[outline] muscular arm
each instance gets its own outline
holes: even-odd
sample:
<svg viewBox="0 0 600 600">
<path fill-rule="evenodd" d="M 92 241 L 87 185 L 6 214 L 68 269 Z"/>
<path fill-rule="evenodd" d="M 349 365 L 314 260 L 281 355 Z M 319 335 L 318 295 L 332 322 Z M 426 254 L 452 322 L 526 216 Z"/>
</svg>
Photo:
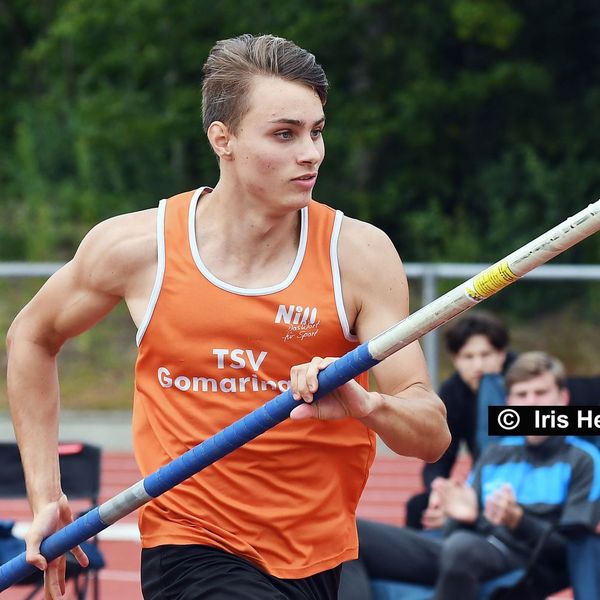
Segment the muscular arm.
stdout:
<svg viewBox="0 0 600 600">
<path fill-rule="evenodd" d="M 57 500 L 60 492 L 56 446 L 58 430 L 59 391 L 56 363 L 57 354 L 66 339 L 86 329 L 105 314 L 118 302 L 118 298 L 108 294 L 90 293 L 85 283 L 81 281 L 81 267 L 75 259 L 54 275 L 17 317 L 10 328 L 7 339 L 8 359 L 8 395 L 14 427 L 24 466 L 30 500 L 34 513 L 48 502 Z"/>
<path fill-rule="evenodd" d="M 437 460 L 447 448 L 450 441 L 445 408 L 438 396 L 432 391 L 423 355 L 418 342 L 414 342 L 388 358 L 373 368 L 378 391 L 368 392 L 351 380 L 313 405 L 313 394 L 318 388 L 317 374 L 334 359 L 316 357 L 309 363 L 291 368 L 291 382 L 294 398 L 306 401 L 292 411 L 291 417 L 329 419 L 354 417 L 379 434 L 389 448 L 401 455 L 418 457 L 429 462 Z M 365 342 L 408 316 L 408 285 L 398 254 L 387 236 L 375 227 L 359 221 L 345 218 L 341 229 L 338 250 L 345 307 L 348 319 L 361 342 Z"/>
<path fill-rule="evenodd" d="M 18 315 L 11 326 L 7 338 L 8 360 L 8 396 L 14 427 L 24 466 L 30 502 L 35 515 L 43 506 L 58 499 L 61 495 L 57 453 L 59 390 L 56 362 L 57 355 L 64 342 L 88 329 L 105 316 L 124 296 L 134 308 L 147 285 L 144 281 L 144 268 L 150 272 L 156 253 L 149 252 L 149 241 L 156 240 L 152 224 L 155 216 L 152 210 L 112 219 L 97 226 L 86 236 L 73 259 L 50 278 L 32 300 Z"/>
<path fill-rule="evenodd" d="M 375 397 L 374 410 L 361 421 L 378 433 L 387 446 L 399 454 L 418 457 L 431 462 L 438 459 L 446 449 L 450 441 L 444 405 L 432 390 L 424 358 L 419 343 L 414 342 L 372 368 L 378 391 L 370 393 Z M 350 320 L 354 317 L 354 328 L 361 342 L 365 342 L 409 315 L 409 293 L 405 273 L 395 248 L 387 236 L 375 227 L 362 222 L 345 218 L 340 236 L 339 255 L 346 309 Z"/>
</svg>

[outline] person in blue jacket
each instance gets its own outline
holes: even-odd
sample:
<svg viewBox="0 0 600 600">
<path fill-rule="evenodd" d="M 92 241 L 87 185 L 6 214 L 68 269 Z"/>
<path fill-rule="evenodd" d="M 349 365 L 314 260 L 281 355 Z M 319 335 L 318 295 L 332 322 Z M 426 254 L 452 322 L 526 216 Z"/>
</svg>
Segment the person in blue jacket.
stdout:
<svg viewBox="0 0 600 600">
<path fill-rule="evenodd" d="M 505 437 L 501 443 L 488 446 L 476 464 L 467 482 L 459 482 L 444 478 L 434 480 L 425 518 L 430 524 L 443 528 L 443 535 L 437 538 L 413 530 L 370 521 L 359 521 L 359 559 L 344 565 L 339 600 L 370 600 L 370 579 L 396 580 L 434 586 L 434 600 L 477 599 L 481 582 L 519 568 L 526 568 L 533 553 L 537 553 L 538 584 L 518 593 L 529 599 L 544 598 L 559 581 L 567 582 L 567 540 L 584 535 L 593 535 L 600 520 L 600 452 L 595 446 L 574 436 Z M 521 354 L 505 374 L 508 406 L 529 405 L 567 405 L 569 396 L 565 383 L 565 371 L 561 361 L 541 351 Z"/>
</svg>

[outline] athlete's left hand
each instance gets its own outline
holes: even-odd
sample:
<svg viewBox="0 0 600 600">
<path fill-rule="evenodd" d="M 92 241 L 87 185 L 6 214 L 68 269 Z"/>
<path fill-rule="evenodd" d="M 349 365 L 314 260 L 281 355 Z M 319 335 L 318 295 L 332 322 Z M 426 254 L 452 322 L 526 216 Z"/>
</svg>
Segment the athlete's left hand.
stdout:
<svg viewBox="0 0 600 600">
<path fill-rule="evenodd" d="M 290 375 L 293 397 L 297 400 L 302 400 L 306 403 L 293 409 L 290 415 L 291 419 L 299 419 L 314 418 L 324 420 L 351 417 L 360 419 L 369 416 L 379 405 L 381 397 L 377 394 L 368 392 L 353 379 L 322 398 L 317 402 L 313 403 L 313 395 L 318 389 L 317 374 L 338 359 L 334 357 L 315 357 L 310 362 L 292 367 Z"/>
</svg>

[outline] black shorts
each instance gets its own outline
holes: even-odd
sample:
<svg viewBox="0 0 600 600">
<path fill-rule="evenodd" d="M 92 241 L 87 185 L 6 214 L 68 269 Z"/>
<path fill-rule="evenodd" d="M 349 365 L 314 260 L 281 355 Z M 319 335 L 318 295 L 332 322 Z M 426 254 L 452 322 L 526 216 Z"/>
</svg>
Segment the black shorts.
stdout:
<svg viewBox="0 0 600 600">
<path fill-rule="evenodd" d="M 303 579 L 280 579 L 266 573 L 247 560 L 212 547 L 197 545 L 165 545 L 142 550 L 141 567 L 142 592 L 145 600 L 337 600 L 337 595 L 341 566 Z"/>
</svg>

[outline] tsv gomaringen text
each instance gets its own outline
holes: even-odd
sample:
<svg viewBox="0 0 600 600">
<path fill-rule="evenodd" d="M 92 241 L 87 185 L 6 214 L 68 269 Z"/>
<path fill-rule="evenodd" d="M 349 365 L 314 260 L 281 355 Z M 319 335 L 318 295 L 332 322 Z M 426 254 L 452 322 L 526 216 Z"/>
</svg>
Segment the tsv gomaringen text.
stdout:
<svg viewBox="0 0 600 600">
<path fill-rule="evenodd" d="M 258 353 L 252 350 L 242 349 L 213 349 L 217 364 L 217 370 L 226 368 L 251 370 L 255 372 L 249 376 L 237 377 L 207 377 L 200 374 L 182 373 L 163 365 L 157 369 L 157 376 L 159 384 L 165 388 L 175 388 L 183 392 L 222 393 L 236 393 L 266 391 L 270 390 L 284 392 L 288 390 L 291 384 L 289 379 L 280 380 L 264 379 L 257 374 L 261 365 L 267 356 L 267 352 L 263 351 Z"/>
</svg>

